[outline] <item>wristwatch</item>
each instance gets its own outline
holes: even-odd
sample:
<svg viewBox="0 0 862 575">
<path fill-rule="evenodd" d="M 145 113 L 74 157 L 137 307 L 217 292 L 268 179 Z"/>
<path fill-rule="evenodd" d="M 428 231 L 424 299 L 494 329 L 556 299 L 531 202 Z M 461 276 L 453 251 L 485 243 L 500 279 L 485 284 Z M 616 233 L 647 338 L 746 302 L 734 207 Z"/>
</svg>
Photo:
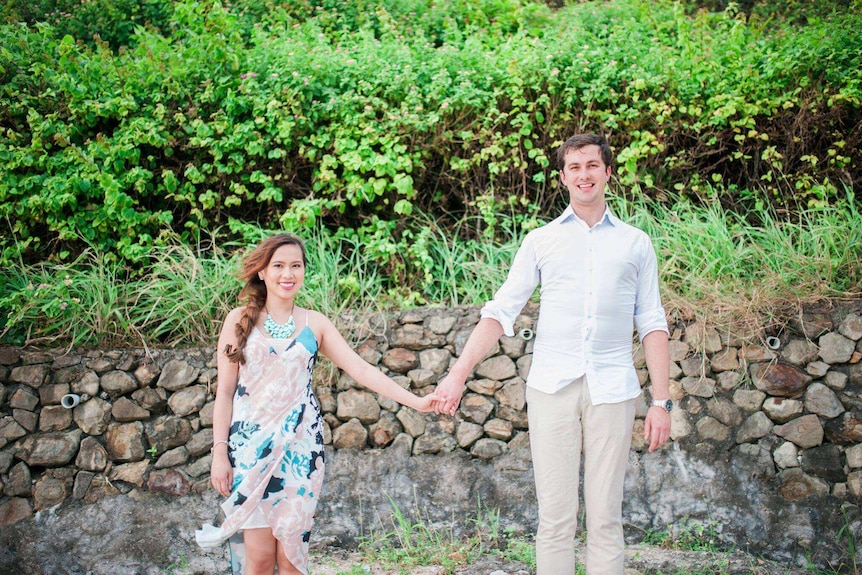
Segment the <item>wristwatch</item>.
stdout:
<svg viewBox="0 0 862 575">
<path fill-rule="evenodd" d="M 671 399 L 657 400 L 659 399 L 653 399 L 650 406 L 660 407 L 664 409 L 668 412 L 671 412 L 673 408 L 673 403 Z"/>
</svg>

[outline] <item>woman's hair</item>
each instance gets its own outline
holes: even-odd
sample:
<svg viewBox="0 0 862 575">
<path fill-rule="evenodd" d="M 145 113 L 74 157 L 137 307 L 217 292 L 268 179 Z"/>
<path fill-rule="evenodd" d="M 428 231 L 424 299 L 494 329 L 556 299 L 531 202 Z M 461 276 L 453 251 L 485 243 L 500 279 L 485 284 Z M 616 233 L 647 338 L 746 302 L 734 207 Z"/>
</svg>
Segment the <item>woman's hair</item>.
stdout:
<svg viewBox="0 0 862 575">
<path fill-rule="evenodd" d="M 245 364 L 244 350 L 249 335 L 259 316 L 266 302 L 267 292 L 265 282 L 257 275 L 268 266 L 276 249 L 286 245 L 295 245 L 301 250 L 303 265 L 307 263 L 306 252 L 303 242 L 297 237 L 286 233 L 282 233 L 265 239 L 244 258 L 239 275 L 239 280 L 246 282 L 239 295 L 240 301 L 245 301 L 245 306 L 241 313 L 240 319 L 235 325 L 235 334 L 237 338 L 237 348 L 227 347 L 224 351 L 231 362 Z"/>
</svg>

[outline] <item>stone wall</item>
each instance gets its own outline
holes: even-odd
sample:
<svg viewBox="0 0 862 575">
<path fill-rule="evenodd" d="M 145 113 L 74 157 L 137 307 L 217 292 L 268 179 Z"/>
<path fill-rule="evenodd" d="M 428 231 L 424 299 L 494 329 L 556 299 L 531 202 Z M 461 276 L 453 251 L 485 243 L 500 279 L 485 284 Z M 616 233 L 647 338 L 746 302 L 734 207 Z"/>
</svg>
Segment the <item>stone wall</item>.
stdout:
<svg viewBox="0 0 862 575">
<path fill-rule="evenodd" d="M 696 323 L 672 325 L 672 440 L 660 453 L 646 454 L 642 431 L 650 388 L 642 351 L 636 343 L 632 351 L 645 392 L 640 404 L 627 482 L 626 520 L 629 540 L 647 530 L 665 528 L 693 517 L 714 522 L 724 541 L 784 558 L 819 557 L 827 564 L 840 559 L 844 549 L 837 532 L 862 534 L 859 506 L 862 491 L 862 301 L 833 308 L 806 311 L 782 331 L 768 337 L 747 338 Z M 207 492 L 216 373 L 213 349 L 36 350 L 0 347 L 0 531 L 32 520 L 35 512 L 92 504 L 111 497 L 147 491 L 177 498 Z M 456 417 L 421 414 L 359 388 L 355 382 L 322 363 L 315 373 L 315 389 L 324 413 L 328 459 L 327 499 L 317 515 L 327 524 L 316 533 L 344 541 L 364 527 L 350 501 L 357 493 L 370 501 L 381 488 L 365 485 L 353 475 L 365 468 L 380 478 L 393 473 L 388 487 L 407 506 L 418 483 L 440 505 L 439 521 L 451 518 L 452 506 L 475 507 L 476 497 L 504 509 L 502 514 L 524 531 L 534 529 L 535 509 L 531 489 L 524 381 L 530 365 L 536 310 L 531 306 L 518 318 L 515 337 L 507 338 L 476 368 Z M 477 308 L 423 309 L 347 323 L 360 355 L 418 393 L 427 393 L 458 355 L 478 317 Z M 447 489 L 426 476 L 435 467 L 452 466 L 450 482 L 463 488 L 446 503 Z"/>
</svg>

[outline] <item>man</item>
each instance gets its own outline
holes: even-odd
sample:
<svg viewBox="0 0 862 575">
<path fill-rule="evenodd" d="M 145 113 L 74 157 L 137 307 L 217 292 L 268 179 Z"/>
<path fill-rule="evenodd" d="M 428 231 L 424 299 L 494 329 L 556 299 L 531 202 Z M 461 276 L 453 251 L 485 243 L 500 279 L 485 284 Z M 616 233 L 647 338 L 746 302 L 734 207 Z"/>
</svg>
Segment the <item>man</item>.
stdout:
<svg viewBox="0 0 862 575">
<path fill-rule="evenodd" d="M 622 522 L 623 486 L 640 386 L 632 361 L 632 334 L 636 326 L 644 348 L 651 382 L 652 402 L 646 417 L 644 434 L 651 452 L 665 444 L 670 433 L 668 328 L 660 297 L 655 253 L 647 234 L 615 218 L 606 206 L 605 189 L 611 174 L 612 153 L 603 136 L 582 133 L 567 140 L 557 152 L 561 183 L 569 192 L 570 204 L 558 219 L 529 233 L 517 252 L 506 281 L 487 304 L 462 353 L 436 390 L 446 401 L 441 411 L 455 414 L 468 376 L 504 333 L 512 337 L 514 320 L 540 283 L 540 310 L 526 394 L 532 457 L 539 509 L 539 524 L 536 541 L 538 575 L 571 575 L 575 573 L 574 542 L 577 528 L 579 469 L 583 451 L 587 541 L 585 568 L 588 575 L 623 574 L 624 544 Z"/>
</svg>

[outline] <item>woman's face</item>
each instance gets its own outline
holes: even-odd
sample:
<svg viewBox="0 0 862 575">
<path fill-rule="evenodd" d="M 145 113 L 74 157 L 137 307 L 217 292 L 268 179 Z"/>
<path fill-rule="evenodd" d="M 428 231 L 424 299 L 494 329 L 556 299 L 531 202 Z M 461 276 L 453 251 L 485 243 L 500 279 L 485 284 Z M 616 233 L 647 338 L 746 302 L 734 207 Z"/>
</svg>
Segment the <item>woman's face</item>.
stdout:
<svg viewBox="0 0 862 575">
<path fill-rule="evenodd" d="M 302 251 L 299 246 L 291 244 L 279 246 L 273 254 L 266 268 L 259 273 L 267 288 L 267 297 L 274 297 L 293 300 L 304 282 L 305 266 L 303 262 Z"/>
</svg>

